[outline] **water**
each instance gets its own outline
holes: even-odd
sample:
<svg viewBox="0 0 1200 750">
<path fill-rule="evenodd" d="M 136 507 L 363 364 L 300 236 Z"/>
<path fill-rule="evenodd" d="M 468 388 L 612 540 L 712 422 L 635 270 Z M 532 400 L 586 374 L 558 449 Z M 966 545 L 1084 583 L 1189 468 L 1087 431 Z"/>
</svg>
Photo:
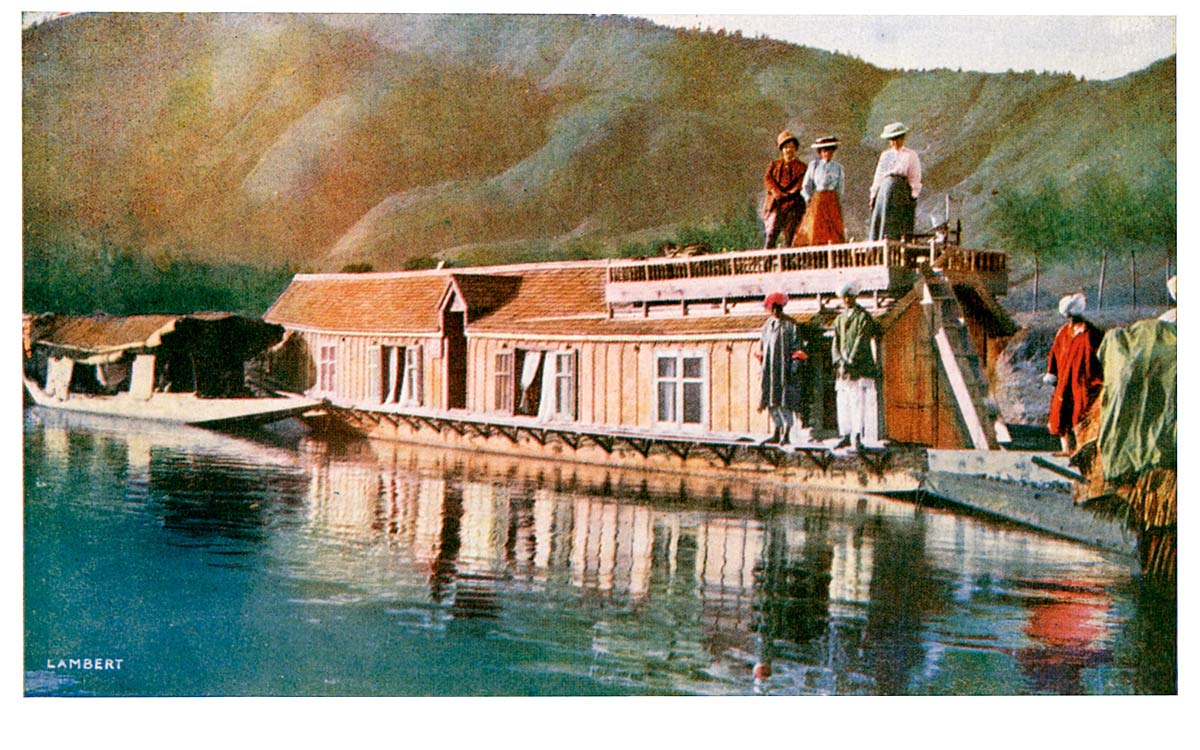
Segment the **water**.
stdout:
<svg viewBox="0 0 1200 750">
<path fill-rule="evenodd" d="M 374 443 L 334 446 L 306 437 L 266 434 L 233 438 L 197 430 L 74 417 L 31 409 L 25 417 L 25 688 L 28 695 L 601 695 L 1174 693 L 1175 688 L 1175 600 L 1140 581 L 1128 560 L 1025 531 L 890 500 L 745 482 L 710 482 Z"/>
</svg>

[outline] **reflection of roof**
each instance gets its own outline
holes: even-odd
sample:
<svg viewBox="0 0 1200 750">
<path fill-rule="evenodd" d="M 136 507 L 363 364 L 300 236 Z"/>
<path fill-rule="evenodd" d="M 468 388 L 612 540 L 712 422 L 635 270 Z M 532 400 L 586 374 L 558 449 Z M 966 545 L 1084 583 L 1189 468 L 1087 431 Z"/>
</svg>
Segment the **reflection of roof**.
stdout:
<svg viewBox="0 0 1200 750">
<path fill-rule="evenodd" d="M 106 351 L 132 348 L 153 347 L 160 344 L 162 336 L 173 331 L 181 320 L 188 318 L 203 320 L 218 320 L 234 316 L 224 313 L 200 313 L 189 315 L 143 315 L 121 316 L 98 315 L 86 317 L 47 316 L 38 320 L 33 337 L 33 342 L 84 351 Z"/>
</svg>

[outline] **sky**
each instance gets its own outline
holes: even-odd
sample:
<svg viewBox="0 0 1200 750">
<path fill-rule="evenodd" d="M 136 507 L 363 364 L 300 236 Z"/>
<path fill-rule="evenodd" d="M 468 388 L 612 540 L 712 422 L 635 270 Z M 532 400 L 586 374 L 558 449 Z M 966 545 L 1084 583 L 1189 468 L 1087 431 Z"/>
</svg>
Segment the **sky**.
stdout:
<svg viewBox="0 0 1200 750">
<path fill-rule="evenodd" d="M 876 15 L 829 16 L 700 15 L 644 15 L 655 23 L 670 26 L 740 30 L 744 36 L 765 36 L 820 49 L 853 55 L 880 67 L 892 69 L 949 68 L 988 72 L 1023 71 L 1073 73 L 1091 80 L 1114 79 L 1175 53 L 1175 20 L 1169 16 L 1020 16 Z"/>
<path fill-rule="evenodd" d="M 1023 71 L 1067 72 L 1093 80 L 1113 79 L 1140 69 L 1175 52 L 1175 7 L 1162 2 L 1141 2 L 1137 7 L 1147 15 L 1078 15 L 1081 9 L 1093 14 L 1128 12 L 1132 5 L 1103 2 L 1082 3 L 1009 1 L 1002 6 L 1007 15 L 927 15 L 933 13 L 963 10 L 963 4 L 938 1 L 899 7 L 893 3 L 859 2 L 834 6 L 838 10 L 855 10 L 856 15 L 789 15 L 778 12 L 784 7 L 816 13 L 831 9 L 815 3 L 786 5 L 778 2 L 714 2 L 710 0 L 648 0 L 642 3 L 516 1 L 482 4 L 468 0 L 454 0 L 378 3 L 350 0 L 341 6 L 323 2 L 260 1 L 253 10 L 315 12 L 365 11 L 378 12 L 450 12 L 615 13 L 640 16 L 666 26 L 738 30 L 750 37 L 761 35 L 834 52 L 846 53 L 883 68 L 904 69 L 950 68 L 988 72 Z M 105 7 L 114 10 L 142 10 L 241 11 L 246 7 L 228 3 L 114 3 Z M 52 15 L 53 11 L 23 12 L 23 24 Z M 730 9 L 754 14 L 730 14 Z M 1031 10 L 1048 15 L 1028 15 Z"/>
</svg>

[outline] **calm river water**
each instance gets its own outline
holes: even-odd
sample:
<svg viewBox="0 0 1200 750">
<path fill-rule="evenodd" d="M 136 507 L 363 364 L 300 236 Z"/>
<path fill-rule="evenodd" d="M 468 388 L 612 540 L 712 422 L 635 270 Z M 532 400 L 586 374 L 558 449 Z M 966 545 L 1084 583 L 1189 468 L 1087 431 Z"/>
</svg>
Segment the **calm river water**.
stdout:
<svg viewBox="0 0 1200 750">
<path fill-rule="evenodd" d="M 28 695 L 494 695 L 1174 693 L 1175 689 L 1175 601 L 1137 578 L 1130 561 L 1044 536 L 899 501 L 739 482 L 730 485 L 375 443 L 334 446 L 300 436 L 225 437 L 199 430 L 77 418 L 31 409 L 24 415 L 25 689 Z M 755 680 L 755 664 L 769 665 L 771 676 Z"/>
</svg>

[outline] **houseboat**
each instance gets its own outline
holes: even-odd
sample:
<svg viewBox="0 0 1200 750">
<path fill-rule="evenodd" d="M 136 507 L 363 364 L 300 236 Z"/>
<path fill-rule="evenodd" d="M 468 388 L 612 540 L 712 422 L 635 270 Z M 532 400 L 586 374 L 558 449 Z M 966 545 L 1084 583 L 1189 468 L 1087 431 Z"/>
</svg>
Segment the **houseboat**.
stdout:
<svg viewBox="0 0 1200 750">
<path fill-rule="evenodd" d="M 283 338 L 283 327 L 225 313 L 203 313 L 187 315 L 86 316 L 26 315 L 23 322 L 24 386 L 29 399 L 39 407 L 61 411 L 186 424 L 218 429 L 272 422 L 311 409 L 319 402 L 295 394 L 270 397 L 253 393 L 246 380 L 246 363 Z"/>
<path fill-rule="evenodd" d="M 269 357 L 269 376 L 279 387 L 328 401 L 329 424 L 369 436 L 467 446 L 473 449 L 563 454 L 574 460 L 678 466 L 696 457 L 725 468 L 741 463 L 806 462 L 820 469 L 836 419 L 828 345 L 813 348 L 815 395 L 794 448 L 762 450 L 761 439 L 770 432 L 768 414 L 757 411 L 759 367 L 757 357 L 766 294 L 783 291 L 789 301 L 784 311 L 799 321 L 826 332 L 842 307 L 834 292 L 846 281 L 857 286 L 861 304 L 881 322 L 881 410 L 890 447 L 996 450 L 1009 439 L 987 397 L 988 374 L 1016 326 L 995 298 L 1007 290 L 1006 256 L 999 252 L 881 240 L 819 247 L 732 252 L 684 257 L 561 262 L 400 272 L 296 275 L 264 317 L 288 332 Z M 866 461 L 882 447 L 861 451 Z"/>
</svg>

